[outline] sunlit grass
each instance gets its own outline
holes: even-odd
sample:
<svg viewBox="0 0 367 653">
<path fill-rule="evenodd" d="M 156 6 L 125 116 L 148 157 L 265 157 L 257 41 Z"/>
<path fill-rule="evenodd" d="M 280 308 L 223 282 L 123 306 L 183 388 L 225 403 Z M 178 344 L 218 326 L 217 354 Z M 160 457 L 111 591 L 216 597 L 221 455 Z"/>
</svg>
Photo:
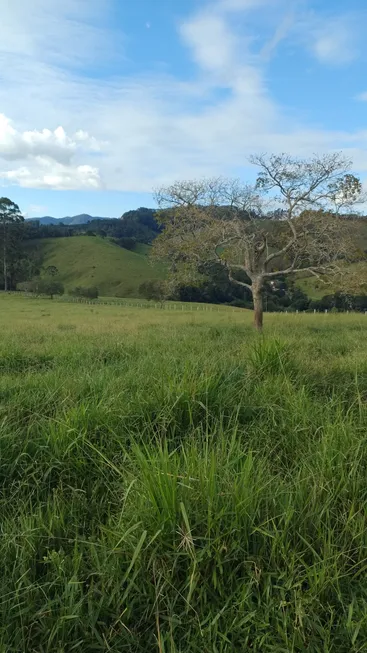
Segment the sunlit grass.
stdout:
<svg viewBox="0 0 367 653">
<path fill-rule="evenodd" d="M 0 296 L 0 485 L 0 651 L 9 652 L 217 652 L 354 652 L 366 650 L 367 561 L 366 480 L 367 317 L 363 315 L 266 315 L 265 337 L 258 336 L 251 327 L 252 313 L 240 310 L 202 311 L 63 304 L 55 301 Z"/>
<path fill-rule="evenodd" d="M 148 258 L 149 247 L 140 243 L 135 251 L 130 251 L 118 246 L 106 238 L 82 236 L 69 237 L 42 239 L 38 241 L 29 241 L 28 246 L 32 249 L 38 248 L 41 257 L 44 269 L 51 265 L 56 266 L 59 272 L 58 278 L 62 281 L 65 286 L 66 290 L 81 286 L 98 288 L 101 295 L 125 297 L 138 297 L 140 284 L 148 280 L 164 277 L 164 268 L 160 265 L 152 265 Z"/>
</svg>

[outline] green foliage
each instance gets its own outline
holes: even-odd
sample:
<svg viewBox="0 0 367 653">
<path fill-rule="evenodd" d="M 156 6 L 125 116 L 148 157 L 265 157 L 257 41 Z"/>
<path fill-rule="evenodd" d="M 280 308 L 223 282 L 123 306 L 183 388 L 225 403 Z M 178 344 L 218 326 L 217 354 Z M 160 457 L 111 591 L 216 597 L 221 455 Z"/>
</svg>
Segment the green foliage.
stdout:
<svg viewBox="0 0 367 653">
<path fill-rule="evenodd" d="M 76 288 L 69 290 L 69 295 L 76 297 L 93 299 L 97 299 L 99 295 L 98 290 L 98 288 L 94 287 L 76 287 Z"/>
<path fill-rule="evenodd" d="M 324 296 L 319 300 L 313 300 L 310 304 L 310 308 L 315 309 L 319 311 L 332 310 L 335 312 L 354 311 L 361 312 L 367 311 L 367 295 L 353 295 L 345 293 L 337 292 L 336 293 Z"/>
<path fill-rule="evenodd" d="M 269 338 L 260 338 L 250 329 L 251 313 L 231 309 L 214 312 L 144 310 L 107 306 L 92 311 L 90 306 L 4 296 L 0 296 L 1 424 L 0 651 L 89 652 L 99 651 L 209 653 L 238 651 L 308 653 L 363 651 L 367 640 L 365 575 L 366 569 L 367 526 L 365 521 L 367 444 L 366 439 L 367 353 L 364 316 L 269 315 Z"/>
<path fill-rule="evenodd" d="M 131 237 L 124 237 L 120 238 L 115 240 L 115 241 L 119 246 L 123 248 L 131 251 L 135 249 L 137 242 L 135 238 Z"/>
<path fill-rule="evenodd" d="M 156 210 L 143 207 L 126 212 L 121 217 L 120 224 L 117 229 L 119 233 L 119 237 L 131 237 L 140 242 L 151 243 L 161 230 L 156 218 Z"/>
<path fill-rule="evenodd" d="M 23 256 L 21 248 L 21 242 L 23 234 L 22 230 L 20 226 L 24 221 L 24 217 L 20 211 L 19 206 L 7 198 L 3 197 L 0 200 L 0 257 L 4 290 L 8 290 L 12 285 L 12 281 L 15 275 L 15 270 Z"/>
<path fill-rule="evenodd" d="M 51 278 L 52 279 L 40 279 L 29 282 L 26 283 L 24 289 L 30 292 L 41 295 L 49 295 L 52 300 L 54 295 L 63 295 L 65 290 L 63 285 L 61 282 Z"/>
<path fill-rule="evenodd" d="M 289 369 L 290 355 L 289 348 L 286 343 L 274 338 L 269 340 L 263 339 L 254 344 L 250 357 L 251 362 L 256 373 L 261 374 L 265 376 L 277 374 L 285 374 Z"/>
<path fill-rule="evenodd" d="M 45 270 L 46 275 L 53 277 L 57 276 L 59 273 L 59 272 L 58 268 L 54 265 L 48 265 Z"/>
<path fill-rule="evenodd" d="M 162 303 L 167 299 L 167 295 L 168 291 L 167 285 L 164 281 L 156 280 L 150 280 L 152 281 L 147 281 L 141 284 L 139 288 L 139 294 L 146 299 L 151 300 L 157 301 Z"/>
</svg>

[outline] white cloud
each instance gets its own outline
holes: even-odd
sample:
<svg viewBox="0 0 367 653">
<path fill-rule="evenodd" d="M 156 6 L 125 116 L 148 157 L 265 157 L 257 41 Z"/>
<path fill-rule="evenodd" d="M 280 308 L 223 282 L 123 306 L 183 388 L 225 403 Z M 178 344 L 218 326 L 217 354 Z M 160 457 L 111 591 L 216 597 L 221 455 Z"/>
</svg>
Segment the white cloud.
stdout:
<svg viewBox="0 0 367 653">
<path fill-rule="evenodd" d="M 224 71 L 228 70 L 236 59 L 237 39 L 222 17 L 211 12 L 201 14 L 181 26 L 181 34 L 186 44 L 191 48 L 194 59 L 202 68 L 214 71 Z"/>
<path fill-rule="evenodd" d="M 16 169 L 0 172 L 0 177 L 12 184 L 16 184 L 26 188 L 38 188 L 60 190 L 95 190 L 100 188 L 101 184 L 98 168 L 94 168 L 89 165 L 70 166 L 55 162 L 43 157 L 37 157 L 32 167 L 23 166 Z"/>
<path fill-rule="evenodd" d="M 277 0 L 219 0 L 218 5 L 218 9 L 223 11 L 234 12 L 255 9 L 267 4 L 273 5 L 276 4 Z"/>
<path fill-rule="evenodd" d="M 360 101 L 367 102 L 367 91 L 359 94 L 356 98 L 356 99 Z"/>
<path fill-rule="evenodd" d="M 35 130 L 20 132 L 15 128 L 10 120 L 4 114 L 0 114 L 0 158 L 8 160 L 19 160 L 37 156 L 47 156 L 56 161 L 65 163 L 69 162 L 79 147 L 92 151 L 99 151 L 101 146 L 95 138 L 90 136 L 86 131 L 79 130 L 71 136 L 68 136 L 62 126 L 57 127 L 53 132 L 49 129 L 45 128 L 40 131 Z"/>
<path fill-rule="evenodd" d="M 105 22 L 112 5 L 111 0 L 32 0 L 32 11 L 29 10 L 28 0 L 6 0 L 2 4 L 1 10 L 0 33 L 1 51 L 5 52 L 14 59 L 25 56 L 36 60 L 58 65 L 66 65 L 75 68 L 88 61 L 97 61 L 101 56 L 106 57 L 111 49 L 111 33 L 105 29 Z"/>
<path fill-rule="evenodd" d="M 340 65 L 349 63 L 357 57 L 358 51 L 358 31 L 353 21 L 344 16 L 343 18 L 325 19 L 322 24 L 314 27 L 309 35 L 311 51 L 314 55 L 321 63 L 333 65 Z"/>
<path fill-rule="evenodd" d="M 99 188 L 101 184 L 100 176 L 98 168 L 85 164 L 75 164 L 72 160 L 85 156 L 89 152 L 98 152 L 102 149 L 100 143 L 83 130 L 76 131 L 72 136 L 68 136 L 63 128 L 59 126 L 53 131 L 49 129 L 20 131 L 15 128 L 12 123 L 4 114 L 0 114 L 0 161 L 26 161 L 27 163 L 15 169 L 9 168 L 0 172 L 0 179 L 29 188 L 76 189 L 92 189 Z"/>
<path fill-rule="evenodd" d="M 26 215 L 40 215 L 45 214 L 48 209 L 48 207 L 47 206 L 31 204 L 28 208 Z"/>
<path fill-rule="evenodd" d="M 264 46 L 262 49 L 261 54 L 265 59 L 269 58 L 276 49 L 279 44 L 283 41 L 291 30 L 294 25 L 295 21 L 295 13 L 293 9 L 286 12 L 276 27 L 273 35 L 270 39 Z"/>
</svg>

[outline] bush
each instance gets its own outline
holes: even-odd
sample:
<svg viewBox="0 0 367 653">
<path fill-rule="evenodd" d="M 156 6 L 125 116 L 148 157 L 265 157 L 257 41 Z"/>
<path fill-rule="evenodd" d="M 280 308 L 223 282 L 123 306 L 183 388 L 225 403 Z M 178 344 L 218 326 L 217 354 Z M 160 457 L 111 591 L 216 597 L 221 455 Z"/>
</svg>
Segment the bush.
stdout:
<svg viewBox="0 0 367 653">
<path fill-rule="evenodd" d="M 97 299 L 99 295 L 99 290 L 95 287 L 76 287 L 73 289 L 69 290 L 69 295 L 76 297 L 86 298 L 91 299 Z"/>
<path fill-rule="evenodd" d="M 25 282 L 21 282 L 16 285 L 16 289 L 17 291 L 26 292 L 34 292 L 34 282 L 30 281 L 23 281 Z"/>
<path fill-rule="evenodd" d="M 141 283 L 139 287 L 139 294 L 148 300 L 153 300 L 162 303 L 167 299 L 167 287 L 164 281 L 152 280 Z"/>
<path fill-rule="evenodd" d="M 234 299 L 234 300 L 228 303 L 228 305 L 239 308 L 247 308 L 247 309 L 251 308 L 251 306 L 250 302 L 248 302 L 242 299 Z"/>
<path fill-rule="evenodd" d="M 122 237 L 120 238 L 115 240 L 116 244 L 123 248 L 131 251 L 135 249 L 136 244 L 137 240 L 133 237 Z"/>
</svg>

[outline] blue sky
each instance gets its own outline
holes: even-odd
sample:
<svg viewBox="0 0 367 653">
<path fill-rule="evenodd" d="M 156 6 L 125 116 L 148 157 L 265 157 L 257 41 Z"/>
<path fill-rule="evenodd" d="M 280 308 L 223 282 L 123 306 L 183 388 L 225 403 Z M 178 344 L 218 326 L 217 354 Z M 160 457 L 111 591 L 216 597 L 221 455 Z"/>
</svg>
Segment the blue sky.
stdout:
<svg viewBox="0 0 367 653">
<path fill-rule="evenodd" d="M 285 151 L 301 156 L 343 149 L 364 181 L 367 176 L 367 111 L 366 45 L 367 9 L 364 0 L 313 0 L 82 0 L 32 0 L 30 13 L 28 0 L 2 0 L 0 20 L 0 193 L 16 201 L 27 216 L 50 214 L 59 217 L 84 212 L 96 215 L 117 217 L 130 208 L 153 205 L 152 189 L 177 179 L 221 174 L 251 180 L 256 172 L 248 164 L 249 153 Z"/>
</svg>

